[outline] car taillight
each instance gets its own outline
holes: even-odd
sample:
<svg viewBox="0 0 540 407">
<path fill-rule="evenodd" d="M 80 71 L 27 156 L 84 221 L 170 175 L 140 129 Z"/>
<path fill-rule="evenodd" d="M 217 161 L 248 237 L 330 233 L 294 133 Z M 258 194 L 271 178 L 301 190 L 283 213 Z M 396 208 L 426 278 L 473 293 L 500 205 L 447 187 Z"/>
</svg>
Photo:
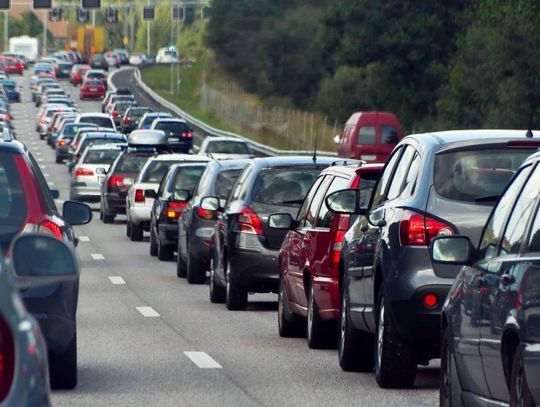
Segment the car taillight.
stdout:
<svg viewBox="0 0 540 407">
<path fill-rule="evenodd" d="M 187 205 L 187 203 L 183 201 L 169 201 L 166 205 L 165 214 L 168 219 L 176 219 L 180 218 L 182 211 Z"/>
<path fill-rule="evenodd" d="M 61 147 L 66 145 L 66 141 L 64 140 L 60 140 L 58 141 L 57 142 L 57 146 Z"/>
<path fill-rule="evenodd" d="M 38 233 L 50 234 L 51 235 L 61 240 L 63 236 L 63 232 L 61 227 L 55 223 L 49 220 L 46 220 L 39 225 L 38 229 Z"/>
<path fill-rule="evenodd" d="M 182 137 L 187 138 L 192 138 L 192 132 L 188 131 L 189 132 L 184 132 L 182 133 Z"/>
<path fill-rule="evenodd" d="M 75 175 L 76 177 L 83 176 L 93 176 L 94 174 L 93 170 L 86 168 L 81 168 L 83 167 L 76 169 Z"/>
<path fill-rule="evenodd" d="M 252 234 L 263 236 L 264 232 L 262 223 L 257 213 L 253 209 L 248 206 L 243 206 L 240 210 L 236 217 L 236 226 L 235 231 L 239 233 Z"/>
<path fill-rule="evenodd" d="M 13 334 L 11 329 L 4 317 L 0 315 L 0 403 L 4 400 L 9 393 L 12 384 L 14 379 L 15 367 L 15 343 Z"/>
<path fill-rule="evenodd" d="M 123 177 L 117 176 L 111 176 L 108 181 L 108 186 L 111 187 L 118 187 L 123 185 L 124 184 L 124 180 Z"/>
<path fill-rule="evenodd" d="M 332 241 L 331 253 L 330 258 L 330 270 L 337 270 L 339 264 L 341 253 L 343 240 L 346 233 L 349 227 L 350 223 L 350 215 L 338 215 L 337 226 Z"/>
<path fill-rule="evenodd" d="M 144 203 L 145 201 L 144 190 L 140 189 L 136 189 L 135 192 L 135 198 L 134 198 L 136 203 Z"/>
<path fill-rule="evenodd" d="M 199 217 L 203 219 L 210 220 L 214 219 L 215 215 L 215 211 L 203 209 L 203 208 L 198 207 L 196 210 L 196 212 Z"/>
<path fill-rule="evenodd" d="M 89 90 L 88 86 L 84 86 L 80 88 L 82 89 L 81 90 L 86 92 L 87 91 Z"/>
<path fill-rule="evenodd" d="M 411 246 L 425 246 L 429 245 L 432 239 L 439 236 L 448 236 L 454 234 L 454 230 L 452 226 L 439 220 L 431 218 L 427 216 L 407 210 L 405 210 L 400 223 L 400 241 L 402 245 Z"/>
<path fill-rule="evenodd" d="M 9 121 L 11 120 L 11 116 L 9 114 L 5 114 L 3 115 L 4 121 Z"/>
<path fill-rule="evenodd" d="M 115 118 L 119 117 L 120 113 L 115 111 L 112 112 L 112 117 Z"/>
<path fill-rule="evenodd" d="M 126 124 L 130 124 L 132 122 L 131 118 L 127 117 L 123 119 L 123 123 Z"/>
</svg>

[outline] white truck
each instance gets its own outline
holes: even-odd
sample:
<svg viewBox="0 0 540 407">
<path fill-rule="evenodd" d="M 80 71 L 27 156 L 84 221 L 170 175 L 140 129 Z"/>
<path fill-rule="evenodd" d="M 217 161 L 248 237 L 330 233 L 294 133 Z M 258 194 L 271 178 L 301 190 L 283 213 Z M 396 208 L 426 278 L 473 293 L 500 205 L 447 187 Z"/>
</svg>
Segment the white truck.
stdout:
<svg viewBox="0 0 540 407">
<path fill-rule="evenodd" d="M 19 37 L 11 37 L 9 40 L 9 51 L 12 53 L 17 53 L 22 54 L 26 56 L 29 62 L 33 63 L 38 59 L 39 55 L 39 39 L 27 36 L 21 36 Z"/>
</svg>

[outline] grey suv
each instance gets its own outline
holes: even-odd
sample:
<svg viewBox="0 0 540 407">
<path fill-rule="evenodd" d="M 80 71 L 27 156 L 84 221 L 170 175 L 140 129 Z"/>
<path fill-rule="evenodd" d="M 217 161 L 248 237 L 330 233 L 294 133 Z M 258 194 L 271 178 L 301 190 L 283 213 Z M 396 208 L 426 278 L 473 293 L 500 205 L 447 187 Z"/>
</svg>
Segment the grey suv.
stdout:
<svg viewBox="0 0 540 407">
<path fill-rule="evenodd" d="M 425 364 L 440 355 L 440 316 L 443 302 L 459 270 L 456 266 L 432 263 L 429 252 L 430 241 L 435 237 L 459 234 L 467 236 L 476 244 L 489 214 L 499 195 L 525 159 L 540 145 L 539 138 L 526 138 L 526 131 L 480 130 L 476 131 L 456 131 L 413 135 L 405 138 L 396 146 L 383 171 L 367 208 L 356 208 L 355 212 L 361 215 L 346 234 L 342 248 L 341 275 L 342 302 L 340 322 L 339 361 L 343 370 L 370 370 L 374 366 L 377 383 L 382 387 L 411 387 L 415 380 L 417 364 Z M 346 212 L 343 198 L 348 191 L 339 191 L 327 198 L 327 204 L 336 211 Z M 349 191 L 349 196 L 357 192 Z"/>
</svg>

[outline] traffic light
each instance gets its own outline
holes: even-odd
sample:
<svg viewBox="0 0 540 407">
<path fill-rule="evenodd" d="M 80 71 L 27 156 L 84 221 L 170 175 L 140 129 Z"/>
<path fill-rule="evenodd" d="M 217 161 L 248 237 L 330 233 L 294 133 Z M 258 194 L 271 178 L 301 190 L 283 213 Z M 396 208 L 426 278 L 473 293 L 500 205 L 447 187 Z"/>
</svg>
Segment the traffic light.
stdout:
<svg viewBox="0 0 540 407">
<path fill-rule="evenodd" d="M 10 9 L 10 0 L 0 0 L 0 9 Z"/>
<path fill-rule="evenodd" d="M 85 9 L 81 8 L 78 8 L 77 11 L 77 21 L 83 23 L 85 23 L 89 21 L 89 11 Z"/>
<path fill-rule="evenodd" d="M 154 20 L 154 7 L 152 6 L 145 6 L 143 10 L 143 20 Z"/>
<path fill-rule="evenodd" d="M 33 0 L 33 8 L 36 9 L 50 9 L 52 6 L 52 0 Z"/>
<path fill-rule="evenodd" d="M 118 22 L 118 10 L 114 8 L 110 7 L 108 7 L 106 13 L 106 18 L 107 22 L 113 24 Z"/>
<path fill-rule="evenodd" d="M 101 8 L 101 0 L 82 0 L 82 2 L 81 7 L 85 9 L 92 9 Z"/>
<path fill-rule="evenodd" d="M 62 9 L 57 7 L 50 9 L 49 12 L 49 21 L 56 22 L 58 22 L 62 20 Z"/>
<path fill-rule="evenodd" d="M 173 6 L 172 20 L 177 21 L 183 21 L 184 19 L 184 8 L 179 6 Z"/>
</svg>

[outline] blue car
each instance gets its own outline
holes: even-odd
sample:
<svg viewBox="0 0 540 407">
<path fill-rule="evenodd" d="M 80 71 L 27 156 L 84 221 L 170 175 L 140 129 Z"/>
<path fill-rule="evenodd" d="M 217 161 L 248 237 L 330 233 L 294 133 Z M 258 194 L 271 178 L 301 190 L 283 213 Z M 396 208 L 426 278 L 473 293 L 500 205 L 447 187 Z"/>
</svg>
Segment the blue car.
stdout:
<svg viewBox="0 0 540 407">
<path fill-rule="evenodd" d="M 11 80 L 2 80 L 1 82 L 9 102 L 21 102 L 21 93 L 15 81 Z"/>
</svg>

